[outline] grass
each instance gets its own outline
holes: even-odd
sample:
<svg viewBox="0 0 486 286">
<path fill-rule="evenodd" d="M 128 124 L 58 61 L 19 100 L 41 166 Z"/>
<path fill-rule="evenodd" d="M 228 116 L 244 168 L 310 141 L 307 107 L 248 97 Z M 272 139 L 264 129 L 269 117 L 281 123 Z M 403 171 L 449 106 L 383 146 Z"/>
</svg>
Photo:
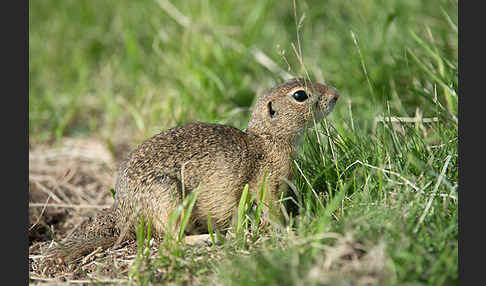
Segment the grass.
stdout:
<svg viewBox="0 0 486 286">
<path fill-rule="evenodd" d="M 149 265 L 147 273 L 131 272 L 136 281 L 151 283 L 175 283 L 289 285 L 344 285 L 369 282 L 387 285 L 450 285 L 458 282 L 458 135 L 457 131 L 458 73 L 457 1 L 309 1 L 296 1 L 296 11 L 292 1 L 247 1 L 244 6 L 238 1 L 172 1 L 152 1 L 29 1 L 29 144 L 53 143 L 66 137 L 99 137 L 114 146 L 122 142 L 133 146 L 161 130 L 192 121 L 220 122 L 244 129 L 256 94 L 282 81 L 278 72 L 272 71 L 255 56 L 255 49 L 261 51 L 283 70 L 299 76 L 309 74 L 311 78 L 335 86 L 340 92 L 340 100 L 328 118 L 307 132 L 294 163 L 296 178 L 291 182 L 294 188 L 283 203 L 288 213 L 287 226 L 271 224 L 256 232 L 250 220 L 258 218 L 258 212 L 242 205 L 248 211 L 236 223 L 244 239 L 233 239 L 199 254 L 184 246 L 161 246 L 157 259 L 137 260 Z M 426 123 L 405 121 L 411 118 L 435 119 Z M 299 42 L 303 61 L 301 65 L 292 45 L 299 51 Z M 399 119 L 403 122 L 379 121 L 379 117 Z M 162 268 L 164 275 L 155 275 Z"/>
</svg>

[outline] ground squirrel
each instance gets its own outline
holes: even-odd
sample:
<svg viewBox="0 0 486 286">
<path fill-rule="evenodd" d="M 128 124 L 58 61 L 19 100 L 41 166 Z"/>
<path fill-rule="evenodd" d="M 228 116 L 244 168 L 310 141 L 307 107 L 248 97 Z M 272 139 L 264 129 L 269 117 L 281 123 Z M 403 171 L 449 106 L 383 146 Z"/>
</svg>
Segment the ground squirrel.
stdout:
<svg viewBox="0 0 486 286">
<path fill-rule="evenodd" d="M 257 99 L 247 128 L 243 131 L 226 125 L 203 123 L 193 123 L 169 129 L 147 140 L 131 152 L 119 167 L 115 188 L 115 202 L 112 208 L 101 211 L 84 222 L 73 237 L 60 244 L 57 254 L 63 257 L 75 258 L 87 254 L 100 246 L 104 248 L 110 247 L 118 241 L 133 237 L 135 216 L 142 215 L 146 218 L 152 218 L 152 233 L 159 237 L 167 231 L 167 224 L 170 213 L 183 199 L 183 189 L 186 195 L 198 187 L 198 194 L 187 230 L 188 233 L 207 232 L 207 220 L 209 211 L 214 229 L 223 229 L 229 226 L 233 215 L 236 211 L 244 186 L 248 184 L 250 192 L 254 194 L 260 190 L 263 178 L 267 173 L 267 202 L 271 204 L 287 189 L 283 178 L 290 180 L 293 174 L 291 160 L 298 139 L 306 128 L 319 121 L 332 111 L 339 96 L 335 88 L 300 78 L 287 81 L 265 92 Z"/>
</svg>

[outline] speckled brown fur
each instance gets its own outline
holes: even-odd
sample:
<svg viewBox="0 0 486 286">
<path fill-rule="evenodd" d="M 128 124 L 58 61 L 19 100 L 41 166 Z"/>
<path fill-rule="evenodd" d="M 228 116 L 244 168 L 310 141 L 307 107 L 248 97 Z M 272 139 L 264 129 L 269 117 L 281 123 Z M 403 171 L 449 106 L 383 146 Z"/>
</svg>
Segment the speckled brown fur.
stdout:
<svg viewBox="0 0 486 286">
<path fill-rule="evenodd" d="M 321 119 L 332 111 L 338 97 L 336 90 L 325 85 L 301 79 L 292 79 L 269 90 L 259 97 L 254 107 L 247 129 L 242 131 L 230 126 L 205 123 L 193 123 L 169 129 L 147 140 L 131 152 L 119 168 L 115 189 L 116 193 L 114 208 L 100 213 L 80 230 L 95 233 L 89 237 L 79 235 L 74 239 L 75 243 L 66 243 L 67 247 L 74 245 L 78 248 L 76 255 L 82 255 L 99 246 L 108 247 L 116 241 L 112 238 L 126 233 L 123 239 L 133 235 L 133 222 L 136 217 L 142 215 L 146 218 L 152 218 L 153 233 L 160 236 L 167 231 L 167 222 L 172 210 L 183 201 L 183 191 L 187 195 L 199 186 L 197 200 L 193 210 L 188 232 L 207 231 L 207 216 L 210 211 L 213 225 L 217 229 L 223 229 L 229 226 L 238 204 L 244 186 L 248 183 L 250 192 L 256 192 L 260 190 L 264 173 L 268 174 L 267 183 L 267 203 L 273 204 L 287 188 L 282 178 L 291 179 L 292 173 L 291 157 L 295 150 L 295 145 L 303 130 Z M 309 96 L 307 100 L 299 102 L 291 96 L 296 92 L 304 89 Z M 120 231 L 129 227 L 129 232 Z"/>
</svg>

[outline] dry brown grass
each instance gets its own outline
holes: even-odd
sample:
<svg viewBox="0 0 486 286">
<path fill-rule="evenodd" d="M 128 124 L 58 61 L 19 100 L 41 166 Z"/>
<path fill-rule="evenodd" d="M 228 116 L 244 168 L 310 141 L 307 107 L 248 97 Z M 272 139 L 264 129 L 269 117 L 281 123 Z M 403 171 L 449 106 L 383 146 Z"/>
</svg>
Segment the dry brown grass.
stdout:
<svg viewBox="0 0 486 286">
<path fill-rule="evenodd" d="M 113 199 L 109 191 L 114 185 L 116 163 L 114 158 L 104 143 L 95 139 L 71 139 L 64 139 L 58 144 L 51 146 L 37 146 L 29 151 L 29 263 L 31 282 L 48 282 L 54 277 L 69 279 L 86 277 L 79 273 L 97 270 L 98 266 L 93 265 L 95 254 L 87 258 L 81 269 L 71 269 L 58 265 L 43 265 L 45 251 L 52 246 L 52 239 L 59 240 L 67 236 L 78 227 L 84 218 L 100 208 L 111 206 Z"/>
<path fill-rule="evenodd" d="M 102 142 L 92 139 L 65 139 L 57 146 L 40 146 L 29 150 L 29 237 L 30 243 L 45 240 L 46 236 L 42 234 L 46 226 L 52 225 L 59 229 L 51 229 L 55 234 L 70 229 L 79 222 L 79 218 L 98 208 L 111 205 L 113 201 L 109 191 L 114 184 L 114 176 L 115 162 L 113 157 Z"/>
</svg>

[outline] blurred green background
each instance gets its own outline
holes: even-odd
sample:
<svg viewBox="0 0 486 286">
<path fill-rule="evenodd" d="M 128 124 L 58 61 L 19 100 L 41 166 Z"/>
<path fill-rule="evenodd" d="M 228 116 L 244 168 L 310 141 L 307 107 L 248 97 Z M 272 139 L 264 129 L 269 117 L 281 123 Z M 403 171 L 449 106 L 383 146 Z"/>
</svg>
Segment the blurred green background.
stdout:
<svg viewBox="0 0 486 286">
<path fill-rule="evenodd" d="M 414 116 L 417 106 L 428 116 L 434 109 L 421 94 L 432 87 L 420 77 L 425 73 L 408 51 L 420 58 L 428 51 L 421 48 L 413 34 L 434 47 L 441 56 L 457 61 L 457 35 L 452 28 L 457 21 L 457 1 L 384 0 L 380 1 L 297 1 L 296 23 L 292 1 L 175 1 L 173 5 L 190 24 L 184 27 L 176 15 L 169 15 L 166 1 L 29 1 L 29 132 L 31 144 L 66 136 L 95 135 L 116 140 L 117 132 L 129 134 L 138 141 L 168 127 L 190 121 L 222 122 L 243 128 L 248 120 L 248 111 L 257 93 L 282 81 L 280 77 L 256 61 L 251 49 L 260 49 L 284 70 L 289 69 L 278 48 L 284 52 L 293 75 L 304 76 L 304 72 L 295 55 L 292 45 L 298 46 L 296 25 L 301 20 L 300 41 L 305 67 L 311 78 L 333 85 L 339 90 L 342 99 L 331 117 L 338 121 L 348 113 L 347 102 L 352 102 L 355 123 L 367 127 L 373 117 L 380 113 L 387 99 L 395 116 Z M 457 78 L 457 69 L 448 69 L 442 78 Z M 432 57 L 426 64 L 439 68 Z M 438 97 L 446 105 L 445 94 Z"/>
</svg>

